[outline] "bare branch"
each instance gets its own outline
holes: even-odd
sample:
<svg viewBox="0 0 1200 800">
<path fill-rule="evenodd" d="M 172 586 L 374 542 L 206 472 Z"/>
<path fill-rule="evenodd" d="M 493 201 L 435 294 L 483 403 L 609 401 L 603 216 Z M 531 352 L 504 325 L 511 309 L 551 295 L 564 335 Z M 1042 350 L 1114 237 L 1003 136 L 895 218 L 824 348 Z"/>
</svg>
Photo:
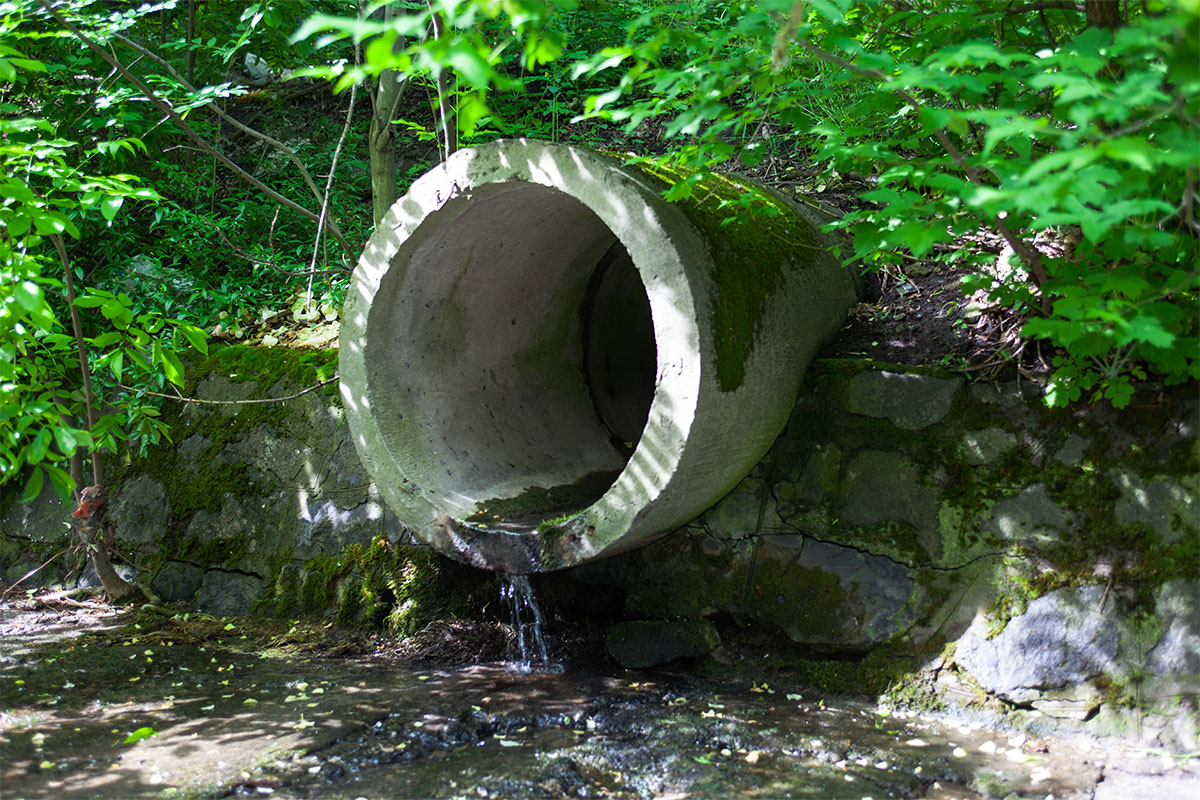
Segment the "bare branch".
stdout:
<svg viewBox="0 0 1200 800">
<path fill-rule="evenodd" d="M 296 166 L 303 180 L 310 190 L 318 203 L 324 203 L 325 199 L 304 163 L 290 147 L 268 135 L 249 127 L 230 115 L 214 102 L 202 107 L 215 114 L 241 132 L 280 151 Z M 114 38 L 140 54 L 151 59 L 165 69 L 190 92 L 197 92 L 196 87 L 180 74 L 166 61 L 156 54 L 134 41 L 120 34 L 116 34 Z M 336 239 L 341 240 L 341 233 L 334 222 L 328 220 L 327 224 Z"/>
<path fill-rule="evenodd" d="M 303 207 L 265 185 L 207 142 L 178 115 L 170 105 L 156 94 L 106 50 L 94 42 L 50 5 L 50 0 L 38 0 L 40 5 L 69 32 L 107 62 L 132 84 L 157 108 L 168 117 L 190 138 L 200 147 L 244 180 L 279 203 L 314 221 L 320 221 L 319 215 Z M 355 252 L 348 242 L 340 236 L 335 237 L 348 254 Z"/>
<path fill-rule="evenodd" d="M 281 268 L 276 262 L 272 247 L 272 259 L 258 258 L 250 254 L 231 241 L 220 227 L 214 225 L 213 229 L 235 255 L 253 264 L 267 267 L 274 271 L 289 277 L 307 277 L 317 275 L 348 272 L 344 267 L 334 267 L 317 270 L 294 271 Z"/>
<path fill-rule="evenodd" d="M 1073 10 L 1081 12 L 1085 11 L 1084 3 L 1080 2 L 1071 2 L 1068 0 L 1043 0 L 1040 2 L 1034 2 L 1025 4 L 1021 6 L 1005 9 L 1005 14 L 1016 14 L 1055 9 Z"/>
<path fill-rule="evenodd" d="M 267 404 L 284 402 L 298 398 L 339 380 L 340 376 L 336 375 L 331 378 L 313 385 L 293 394 L 282 397 L 226 401 L 208 400 L 197 398 L 186 397 L 178 392 L 174 395 L 129 387 L 120 383 L 116 384 L 127 391 L 138 392 L 145 395 L 168 399 L 189 404 L 228 406 Z"/>
</svg>

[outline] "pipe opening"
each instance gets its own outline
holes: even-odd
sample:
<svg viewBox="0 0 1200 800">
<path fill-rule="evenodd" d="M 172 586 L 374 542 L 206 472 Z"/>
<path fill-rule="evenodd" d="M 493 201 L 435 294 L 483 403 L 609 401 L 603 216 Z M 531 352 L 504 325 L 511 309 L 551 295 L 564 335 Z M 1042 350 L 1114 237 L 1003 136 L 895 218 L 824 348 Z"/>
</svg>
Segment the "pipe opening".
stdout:
<svg viewBox="0 0 1200 800">
<path fill-rule="evenodd" d="M 373 306 L 371 335 L 390 339 L 369 345 L 373 353 L 392 353 L 374 364 L 373 401 L 377 414 L 398 421 L 384 430 L 398 453 L 423 453 L 423 463 L 403 465 L 431 503 L 478 529 L 529 532 L 545 520 L 578 512 L 598 501 L 619 476 L 640 440 L 655 393 L 657 348 L 649 298 L 637 268 L 615 234 L 587 206 L 558 189 L 526 183 L 499 183 L 476 188 L 469 197 L 453 199 L 419 226 L 397 252 Z"/>
</svg>

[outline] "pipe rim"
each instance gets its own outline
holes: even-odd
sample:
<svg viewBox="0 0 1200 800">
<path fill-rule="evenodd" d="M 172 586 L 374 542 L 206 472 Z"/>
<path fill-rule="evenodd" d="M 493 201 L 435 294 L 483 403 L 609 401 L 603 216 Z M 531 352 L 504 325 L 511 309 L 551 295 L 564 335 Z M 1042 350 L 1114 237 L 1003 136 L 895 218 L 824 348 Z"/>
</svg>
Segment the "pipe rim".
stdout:
<svg viewBox="0 0 1200 800">
<path fill-rule="evenodd" d="M 704 317 L 690 291 L 682 252 L 694 259 L 708 258 L 703 244 L 695 234 L 686 242 L 690 226 L 680 223 L 681 213 L 660 198 L 657 188 L 641 181 L 616 160 L 588 151 L 521 140 L 495 143 L 461 151 L 425 175 L 390 209 L 364 250 L 349 291 L 341 338 L 342 394 L 355 443 L 379 489 L 413 534 L 442 552 L 481 567 L 513 573 L 547 570 L 570 566 L 647 542 L 649 506 L 666 491 L 682 458 L 699 400 Z M 490 186 L 516 183 L 545 187 L 573 197 L 595 215 L 628 252 L 645 289 L 653 323 L 657 368 L 653 398 L 641 438 L 613 483 L 584 510 L 550 530 L 523 533 L 486 530 L 465 521 L 458 505 L 430 490 L 428 476 L 401 461 L 403 436 L 381 424 L 376 410 L 388 406 L 386 382 L 372 368 L 370 322 L 377 297 L 393 282 L 407 278 L 414 238 L 433 214 Z M 664 225 L 662 215 L 678 217 Z M 673 247 L 662 246 L 669 236 Z"/>
</svg>

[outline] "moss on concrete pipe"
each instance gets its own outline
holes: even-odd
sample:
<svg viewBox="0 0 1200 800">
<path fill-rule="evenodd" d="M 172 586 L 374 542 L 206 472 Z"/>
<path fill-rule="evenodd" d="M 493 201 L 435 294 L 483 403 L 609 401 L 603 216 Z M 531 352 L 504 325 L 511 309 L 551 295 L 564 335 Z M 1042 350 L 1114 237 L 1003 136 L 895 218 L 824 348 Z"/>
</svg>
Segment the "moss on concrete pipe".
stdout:
<svg viewBox="0 0 1200 800">
<path fill-rule="evenodd" d="M 686 174 L 624 164 L 617 158 L 574 147 L 512 139 L 461 151 L 417 180 L 381 222 L 357 265 L 345 309 L 340 340 L 341 389 L 357 450 L 385 499 L 414 534 L 448 556 L 484 568 L 518 574 L 568 567 L 645 544 L 709 508 L 745 476 L 778 436 L 797 397 L 804 370 L 821 342 L 838 329 L 854 296 L 854 281 L 832 253 L 817 214 L 740 180 L 715 176 L 693 187 L 690 198 L 677 204 L 663 200 L 663 192 Z"/>
</svg>

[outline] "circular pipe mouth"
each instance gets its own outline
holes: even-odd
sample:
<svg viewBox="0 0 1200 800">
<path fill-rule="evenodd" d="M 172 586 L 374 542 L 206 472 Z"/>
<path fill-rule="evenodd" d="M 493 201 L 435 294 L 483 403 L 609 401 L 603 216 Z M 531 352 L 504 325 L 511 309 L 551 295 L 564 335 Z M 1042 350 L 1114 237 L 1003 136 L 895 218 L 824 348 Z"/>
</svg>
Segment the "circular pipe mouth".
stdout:
<svg viewBox="0 0 1200 800">
<path fill-rule="evenodd" d="M 836 330 L 852 296 L 851 284 L 830 257 L 814 221 L 794 215 L 782 200 L 767 200 L 787 223 L 746 244 L 735 241 L 697 205 L 685 209 L 663 200 L 664 178 L 590 151 L 519 139 L 461 151 L 416 181 L 383 219 L 363 252 L 347 297 L 339 343 L 342 398 L 357 450 L 381 494 L 414 535 L 447 555 L 477 566 L 516 574 L 564 568 L 645 544 L 705 510 L 741 480 L 779 433 L 795 400 L 804 367 L 822 338 Z M 715 365 L 720 352 L 739 354 L 733 386 Z M 724 178 L 701 196 L 744 191 L 738 183 Z M 795 239 L 799 249 L 777 245 Z"/>
<path fill-rule="evenodd" d="M 427 241 L 421 225 L 392 261 L 392 269 L 375 298 L 367 344 L 377 355 L 381 384 L 392 386 L 373 399 L 379 416 L 407 420 L 405 435 L 396 441 L 406 452 L 421 452 L 427 462 L 409 464 L 409 475 L 435 497 L 446 514 L 482 530 L 523 532 L 535 530 L 539 522 L 582 510 L 604 495 L 624 468 L 643 432 L 655 390 L 656 348 L 648 296 L 630 256 L 614 233 L 585 204 L 553 188 L 523 183 L 499 183 L 480 188 L 458 214 L 446 211 Z"/>
</svg>

